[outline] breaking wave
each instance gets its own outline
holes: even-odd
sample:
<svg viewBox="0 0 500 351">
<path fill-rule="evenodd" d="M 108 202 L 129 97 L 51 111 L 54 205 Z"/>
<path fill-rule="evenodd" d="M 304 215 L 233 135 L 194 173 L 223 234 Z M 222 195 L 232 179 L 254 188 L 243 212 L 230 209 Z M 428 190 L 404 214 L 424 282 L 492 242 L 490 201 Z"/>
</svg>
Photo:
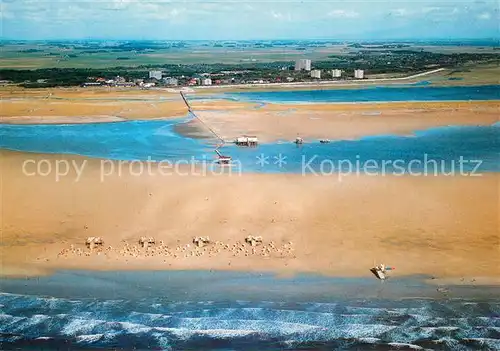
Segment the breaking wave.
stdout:
<svg viewBox="0 0 500 351">
<path fill-rule="evenodd" d="M 412 300 L 392 301 L 353 301 L 333 303 L 237 302 L 173 302 L 161 298 L 133 300 L 65 299 L 8 294 L 0 294 L 0 337 L 2 349 L 76 348 L 80 349 L 107 348 L 186 350 L 207 349 L 222 350 L 229 349 L 253 349 L 257 350 L 310 348 L 319 349 L 419 350 L 424 349 L 464 350 L 500 350 L 500 303 L 484 302 Z"/>
</svg>

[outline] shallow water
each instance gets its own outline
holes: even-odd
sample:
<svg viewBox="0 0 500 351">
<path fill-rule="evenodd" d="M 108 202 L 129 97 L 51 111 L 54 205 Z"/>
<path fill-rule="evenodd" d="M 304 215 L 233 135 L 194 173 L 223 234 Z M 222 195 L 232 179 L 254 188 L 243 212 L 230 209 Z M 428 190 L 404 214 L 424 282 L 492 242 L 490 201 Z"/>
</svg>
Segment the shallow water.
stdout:
<svg viewBox="0 0 500 351">
<path fill-rule="evenodd" d="M 69 348 L 121 348 L 198 350 L 238 350 L 325 349 L 365 350 L 414 349 L 422 348 L 450 350 L 492 350 L 500 346 L 500 303 L 495 298 L 499 288 L 452 287 L 448 296 L 437 293 L 435 287 L 426 285 L 418 278 L 395 279 L 382 283 L 371 276 L 360 278 L 331 278 L 303 275 L 292 278 L 277 278 L 266 273 L 196 272 L 62 272 L 50 277 L 13 280 L 4 280 L 2 284 L 0 324 L 2 347 L 8 349 L 16 347 L 38 349 Z M 427 298 L 406 298 L 402 296 L 422 296 Z"/>
<path fill-rule="evenodd" d="M 500 171 L 500 123 L 490 126 L 464 127 L 443 127 L 417 132 L 412 136 L 381 135 L 353 140 L 342 140 L 324 144 L 312 140 L 299 147 L 290 141 L 262 144 L 255 148 L 241 148 L 229 143 L 222 149 L 223 153 L 232 157 L 235 162 L 235 171 L 271 173 L 335 173 L 341 171 L 365 171 L 368 165 L 371 172 L 389 172 L 397 174 L 425 171 L 429 174 L 448 172 L 470 172 L 479 164 L 478 172 Z M 202 139 L 198 136 L 192 138 L 178 134 L 179 126 L 188 125 L 189 119 L 155 121 L 131 121 L 110 123 L 46 125 L 0 125 L 0 147 L 11 150 L 46 153 L 63 153 L 121 160 L 167 160 L 172 163 L 181 161 L 206 163 L 209 168 L 217 168 L 212 163 L 216 156 L 213 150 L 216 140 Z"/>
<path fill-rule="evenodd" d="M 173 127 L 189 123 L 190 118 L 176 119 L 145 121 L 131 121 L 104 123 L 72 124 L 18 125 L 0 124 L 0 147 L 12 150 L 45 153 L 63 153 L 122 160 L 146 159 L 173 159 L 200 154 L 209 149 L 210 142 L 201 142 L 193 138 L 187 138 L 175 132 Z"/>
<path fill-rule="evenodd" d="M 470 172 L 479 164 L 478 172 L 500 171 L 500 123 L 492 126 L 472 127 L 445 127 L 416 132 L 413 136 L 382 135 L 352 140 L 340 140 L 325 145 L 311 139 L 300 147 L 287 140 L 261 145 L 252 149 L 239 148 L 228 143 L 222 152 L 232 157 L 239 172 L 284 173 L 336 173 L 342 171 L 363 171 L 368 161 L 371 170 L 376 172 L 409 173 L 423 171 L 431 174 L 462 171 Z M 193 134 L 189 123 L 193 118 L 150 121 L 129 121 L 109 123 L 30 125 L 0 125 L 0 148 L 30 152 L 75 154 L 99 158 L 122 160 L 167 160 L 173 163 L 183 161 L 209 163 L 209 169 L 218 168 L 212 164 L 216 156 L 213 149 L 218 141 L 211 139 L 203 139 L 203 134 Z M 258 101 L 262 105 L 269 102 L 335 102 L 366 101 L 479 100 L 500 99 L 500 85 L 488 86 L 440 87 L 374 87 L 361 89 L 230 93 L 209 97 Z M 184 132 L 194 136 L 180 135 Z M 188 99 L 197 99 L 195 95 Z"/>
</svg>

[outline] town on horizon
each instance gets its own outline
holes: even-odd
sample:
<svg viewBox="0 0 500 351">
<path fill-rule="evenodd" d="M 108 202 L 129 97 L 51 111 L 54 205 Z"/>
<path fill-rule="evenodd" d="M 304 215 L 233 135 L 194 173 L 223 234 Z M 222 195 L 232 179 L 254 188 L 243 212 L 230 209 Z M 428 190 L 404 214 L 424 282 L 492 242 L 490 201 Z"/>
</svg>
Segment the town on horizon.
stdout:
<svg viewBox="0 0 500 351">
<path fill-rule="evenodd" d="M 242 87 L 275 84 L 281 86 L 299 86 L 305 84 L 342 84 L 348 82 L 377 82 L 406 81 L 447 70 L 449 75 L 455 72 L 467 72 L 470 66 L 499 64 L 498 43 L 493 40 L 484 39 L 459 42 L 453 40 L 443 41 L 349 41 L 327 40 L 289 40 L 195 41 L 127 40 L 3 41 L 3 56 L 0 60 L 0 80 L 2 85 L 19 85 L 25 88 L 40 88 L 77 86 L 88 87 L 117 87 L 149 89 L 155 87 L 237 86 Z"/>
</svg>

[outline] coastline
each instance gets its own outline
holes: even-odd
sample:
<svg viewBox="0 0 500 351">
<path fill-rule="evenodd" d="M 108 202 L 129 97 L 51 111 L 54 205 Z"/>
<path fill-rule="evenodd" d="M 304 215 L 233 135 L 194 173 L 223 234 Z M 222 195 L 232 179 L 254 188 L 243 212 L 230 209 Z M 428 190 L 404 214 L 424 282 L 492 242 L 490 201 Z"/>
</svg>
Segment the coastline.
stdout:
<svg viewBox="0 0 500 351">
<path fill-rule="evenodd" d="M 214 302 L 231 300 L 258 301 L 279 301 L 285 298 L 288 303 L 296 303 L 342 301 L 350 302 L 369 299 L 372 303 L 388 301 L 403 303 L 413 300 L 431 300 L 466 299 L 470 301 L 495 301 L 500 288 L 499 284 L 480 284 L 469 280 L 465 283 L 457 284 L 452 281 L 442 282 L 418 275 L 391 278 L 383 283 L 370 276 L 348 277 L 327 276 L 313 273 L 301 273 L 284 276 L 269 272 L 227 271 L 210 270 L 114 271 L 62 270 L 43 277 L 32 277 L 2 278 L 2 294 L 25 296 L 36 295 L 41 297 L 50 296 L 54 298 L 77 299 L 92 296 L 101 299 L 148 299 L 161 298 L 168 294 L 171 300 L 208 301 Z M 136 281 L 137 287 L 122 288 L 130 281 Z M 57 288 L 63 283 L 69 287 L 64 290 Z M 183 293 L 190 290 L 188 297 Z M 234 289 L 235 283 L 239 289 Z"/>
<path fill-rule="evenodd" d="M 346 343 L 353 350 L 378 348 L 413 350 L 457 347 L 471 349 L 497 349 L 500 344 L 497 336 L 498 286 L 430 286 L 424 283 L 421 277 L 390 279 L 382 283 L 372 278 L 331 278 L 304 274 L 291 277 L 278 277 L 269 274 L 209 271 L 118 272 L 61 271 L 49 277 L 4 280 L 0 301 L 3 308 L 1 331 L 4 345 L 8 348 L 71 349 L 129 348 L 133 346 L 142 349 L 176 349 L 189 350 L 206 349 L 208 345 L 218 345 L 218 349 L 249 349 L 262 350 L 291 349 L 345 349 Z"/>
</svg>

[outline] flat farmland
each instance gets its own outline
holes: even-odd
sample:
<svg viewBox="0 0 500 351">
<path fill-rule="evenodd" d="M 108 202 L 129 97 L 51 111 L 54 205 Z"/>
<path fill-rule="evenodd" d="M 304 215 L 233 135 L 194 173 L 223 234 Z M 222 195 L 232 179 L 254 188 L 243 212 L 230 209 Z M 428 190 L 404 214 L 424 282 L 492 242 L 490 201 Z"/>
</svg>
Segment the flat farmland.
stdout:
<svg viewBox="0 0 500 351">
<path fill-rule="evenodd" d="M 306 57 L 315 60 L 328 60 L 330 55 L 342 55 L 349 54 L 349 48 L 344 45 L 332 45 L 324 47 L 304 48 L 295 46 L 289 47 L 268 47 L 264 48 L 246 47 L 220 47 L 192 46 L 185 48 L 162 48 L 144 51 L 131 50 L 127 51 L 117 51 L 107 48 L 102 49 L 76 48 L 62 48 L 57 46 L 28 44 L 30 45 L 3 45 L 2 50 L 2 56 L 0 60 L 0 69 L 78 68 L 136 67 L 143 65 L 184 64 L 213 64 L 218 63 L 233 64 L 282 61 L 293 61 L 297 59 Z"/>
</svg>

